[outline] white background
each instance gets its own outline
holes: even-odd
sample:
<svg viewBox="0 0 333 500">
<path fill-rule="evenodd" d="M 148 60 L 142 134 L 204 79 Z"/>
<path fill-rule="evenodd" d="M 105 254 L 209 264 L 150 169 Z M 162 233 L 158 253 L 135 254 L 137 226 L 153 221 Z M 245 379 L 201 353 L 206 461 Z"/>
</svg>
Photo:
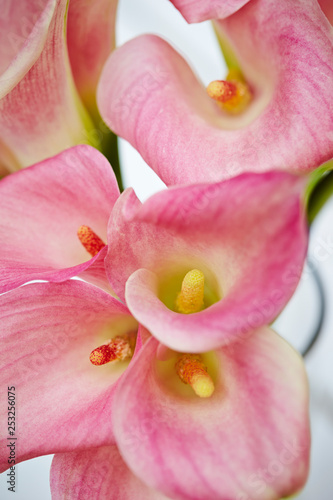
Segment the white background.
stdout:
<svg viewBox="0 0 333 500">
<path fill-rule="evenodd" d="M 157 33 L 169 40 L 185 55 L 206 86 L 212 80 L 222 78 L 225 74 L 225 68 L 210 23 L 188 26 L 168 0 L 120 0 L 117 31 L 118 45 L 142 33 Z M 301 500 L 332 500 L 333 496 L 333 323 L 333 311 L 328 307 L 321 336 L 306 360 L 311 390 L 311 415 L 313 440 L 311 474 L 306 488 L 297 498 Z M 276 330 L 297 348 L 302 348 L 304 341 L 311 333 L 317 320 L 318 298 L 311 274 L 306 272 L 297 293 L 276 324 Z M 17 492 L 14 494 L 7 491 L 5 474 L 0 475 L 0 499 L 5 500 L 49 500 L 51 496 L 49 486 L 49 472 L 51 456 L 39 458 L 20 464 L 16 467 L 17 477 Z M 332 225 L 333 201 L 332 199 L 319 216 L 312 228 L 309 254 L 323 280 L 328 306 L 333 299 L 333 242 L 333 229 Z M 121 158 L 123 162 L 125 185 L 134 187 L 137 193 L 142 200 L 162 188 L 163 184 L 130 146 L 121 141 Z M 321 257 L 316 259 L 319 248 Z"/>
</svg>

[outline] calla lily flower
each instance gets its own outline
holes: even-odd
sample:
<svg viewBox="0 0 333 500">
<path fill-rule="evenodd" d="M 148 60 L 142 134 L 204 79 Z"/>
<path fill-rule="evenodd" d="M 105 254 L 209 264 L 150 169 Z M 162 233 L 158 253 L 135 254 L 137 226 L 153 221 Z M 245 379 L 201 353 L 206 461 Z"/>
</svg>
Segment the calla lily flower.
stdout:
<svg viewBox="0 0 333 500">
<path fill-rule="evenodd" d="M 81 143 L 89 143 L 93 124 L 81 101 L 74 82 L 68 58 L 69 53 L 75 80 L 86 104 L 90 99 L 103 62 L 113 47 L 111 41 L 114 31 L 114 12 L 117 2 L 113 0 L 99 0 L 92 3 L 79 0 L 18 0 L 14 2 L 1 2 L 0 39 L 1 53 L 0 64 L 0 170 L 8 173 L 51 156 L 66 148 Z M 91 76 L 83 85 L 82 79 L 87 73 Z M 69 45 L 67 48 L 66 35 L 67 27 Z M 105 46 L 101 42 L 100 37 L 105 37 Z M 68 7 L 68 26 L 66 25 Z M 93 46 L 93 58 L 91 52 Z"/>
<path fill-rule="evenodd" d="M 244 342 L 237 342 L 211 353 L 210 367 L 215 383 L 215 393 L 209 398 L 200 399 L 176 377 L 174 357 L 164 361 L 158 359 L 158 342 L 153 338 L 149 339 L 118 383 L 113 400 L 114 432 L 121 456 L 113 446 L 82 452 L 56 455 L 51 468 L 51 486 L 53 499 L 92 500 L 99 499 L 122 500 L 167 498 L 181 500 L 191 499 L 210 500 L 248 499 L 267 500 L 279 499 L 297 492 L 305 483 L 309 465 L 309 434 L 307 381 L 302 359 L 287 343 L 266 327 L 257 331 Z M 124 460 L 134 475 L 127 470 Z M 163 498 L 157 491 L 168 496 Z"/>
<path fill-rule="evenodd" d="M 104 156 L 95 149 L 87 145 L 80 145 L 65 151 L 56 156 L 6 177 L 0 181 L 0 237 L 1 241 L 0 262 L 0 293 L 10 290 L 32 280 L 63 281 L 77 275 L 103 288 L 109 289 L 109 283 L 105 275 L 104 260 L 106 253 L 107 224 L 114 204 L 119 195 L 119 191 L 116 179 L 110 165 Z M 82 235 L 77 233 L 80 228 L 86 228 Z M 90 247 L 87 242 L 90 236 Z"/>
<path fill-rule="evenodd" d="M 236 6 L 238 2 L 174 2 L 190 22 L 207 19 L 206 12 L 217 15 L 216 28 L 220 37 L 226 40 L 236 56 L 243 73 L 232 69 L 226 81 L 218 81 L 223 75 L 216 75 L 216 82 L 208 88 L 211 98 L 183 58 L 166 42 L 159 37 L 147 35 L 136 38 L 118 49 L 110 56 L 104 68 L 98 90 L 98 105 L 104 120 L 116 133 L 127 140 L 137 149 L 148 164 L 167 185 L 201 182 L 216 182 L 246 171 L 262 172 L 277 169 L 299 172 L 309 172 L 333 157 L 333 88 L 331 83 L 333 76 L 333 43 L 332 28 L 316 0 L 303 1 L 283 0 L 276 2 L 269 0 L 251 0 L 239 10 L 224 20 L 218 19 L 224 5 Z"/>
<path fill-rule="evenodd" d="M 1 433 L 0 471 L 8 469 L 8 437 L 15 436 L 19 445 L 16 450 L 15 463 L 45 454 L 83 449 L 96 446 L 106 446 L 115 443 L 112 428 L 112 400 L 116 384 L 129 363 L 127 359 L 95 367 L 90 360 L 93 351 L 116 336 L 136 335 L 138 325 L 124 305 L 104 291 L 90 284 L 74 280 L 63 283 L 35 283 L 24 286 L 0 296 L 1 340 L 0 367 L 1 395 L 1 420 L 7 423 L 7 390 L 14 390 L 17 397 L 19 418 L 17 428 L 12 429 L 13 434 Z M 140 348 L 139 340 L 136 349 Z"/>
<path fill-rule="evenodd" d="M 106 272 L 113 290 L 127 305 L 134 317 L 152 333 L 162 344 L 181 352 L 203 352 L 220 346 L 245 336 L 257 328 L 273 321 L 287 303 L 294 291 L 301 275 L 307 248 L 307 229 L 304 217 L 302 199 L 304 179 L 285 173 L 273 172 L 265 174 L 245 174 L 218 184 L 191 185 L 162 191 L 141 204 L 132 190 L 125 191 L 116 202 L 108 225 L 108 250 L 105 262 Z"/>
</svg>

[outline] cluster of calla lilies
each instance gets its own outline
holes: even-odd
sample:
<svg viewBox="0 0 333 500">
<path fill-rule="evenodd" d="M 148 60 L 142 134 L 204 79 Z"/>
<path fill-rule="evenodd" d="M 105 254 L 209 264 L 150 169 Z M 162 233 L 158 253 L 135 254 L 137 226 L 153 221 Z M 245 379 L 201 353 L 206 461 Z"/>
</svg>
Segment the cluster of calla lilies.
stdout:
<svg viewBox="0 0 333 500">
<path fill-rule="evenodd" d="M 269 327 L 295 293 L 307 253 L 309 200 L 317 185 L 329 178 L 333 149 L 333 12 L 331 0 L 169 0 L 189 24 L 211 20 L 229 68 L 227 76 L 219 75 L 205 88 L 176 49 L 156 35 L 142 35 L 115 49 L 116 0 L 0 0 L 0 249 L 0 290 L 1 472 L 9 468 L 6 427 L 8 386 L 15 386 L 17 397 L 16 463 L 46 454 L 55 454 L 51 470 L 51 488 L 53 500 L 281 500 L 301 491 L 309 472 L 310 436 L 307 377 L 301 356 Z M 107 158 L 116 158 L 115 134 L 129 141 L 168 187 L 141 203 L 131 187 L 121 193 L 115 159 L 113 171 Z"/>
</svg>

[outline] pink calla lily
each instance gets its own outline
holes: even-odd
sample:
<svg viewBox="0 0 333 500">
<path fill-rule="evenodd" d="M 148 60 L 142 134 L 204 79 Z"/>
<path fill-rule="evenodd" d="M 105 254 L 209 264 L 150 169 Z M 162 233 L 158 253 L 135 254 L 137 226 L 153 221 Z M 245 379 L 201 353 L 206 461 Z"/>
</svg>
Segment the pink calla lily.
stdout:
<svg viewBox="0 0 333 500">
<path fill-rule="evenodd" d="M 174 499 L 221 500 L 252 498 L 259 500 L 280 499 L 298 491 L 304 484 L 308 473 L 310 437 L 308 415 L 308 393 L 306 375 L 301 358 L 287 343 L 266 327 L 254 333 L 246 342 L 234 343 L 215 352 L 218 367 L 215 377 L 215 392 L 209 399 L 202 399 L 182 391 L 181 382 L 174 380 L 167 369 L 163 369 L 156 359 L 158 342 L 153 338 L 147 342 L 134 362 L 119 382 L 114 397 L 114 434 L 121 453 L 132 471 L 147 484 Z"/>
<path fill-rule="evenodd" d="M 160 342 L 177 351 L 201 352 L 218 347 L 273 321 L 286 304 L 293 293 L 300 277 L 307 249 L 307 232 L 301 199 L 304 183 L 302 179 L 286 173 L 276 172 L 264 174 L 246 174 L 215 185 L 194 185 L 170 189 L 156 194 L 142 205 L 131 190 L 125 191 L 115 204 L 108 226 L 108 249 L 105 266 L 108 278 L 117 295 L 124 300 L 135 318 L 151 332 Z M 204 308 L 192 314 L 181 314 L 175 307 L 176 297 L 181 288 L 183 277 L 192 269 L 199 269 L 205 277 Z"/>
<path fill-rule="evenodd" d="M 114 204 L 119 195 L 119 191 L 116 179 L 110 165 L 103 155 L 89 145 L 81 145 L 67 150 L 54 157 L 6 177 L 0 181 L 0 196 L 1 202 L 0 215 L 0 238 L 2 242 L 0 254 L 0 292 L 4 292 L 33 280 L 63 281 L 77 275 L 104 288 L 110 288 L 104 270 L 104 258 L 106 254 L 106 248 L 101 249 L 97 255 L 92 257 L 80 242 L 77 233 L 80 226 L 87 225 L 106 243 L 108 220 Z"/>
<path fill-rule="evenodd" d="M 113 47 L 111 41 L 114 31 L 114 15 L 105 15 L 105 12 L 114 12 L 116 5 L 115 0 L 98 0 L 89 6 L 89 12 L 79 14 L 80 9 L 88 8 L 88 3 L 80 0 L 18 0 L 14 2 L 1 2 L 0 39 L 0 140 L 8 154 L 4 154 L 0 145 L 0 165 L 8 173 L 54 155 L 64 149 L 77 144 L 90 142 L 90 135 L 93 125 L 81 101 L 75 85 L 68 57 L 68 48 L 70 54 L 75 80 L 85 101 L 94 89 L 103 62 Z M 82 78 L 88 71 L 90 76 L 89 81 L 83 87 Z M 68 32 L 69 48 L 66 41 L 67 19 L 67 9 L 69 5 Z M 94 48 L 94 61 L 87 50 L 88 45 Z M 99 40 L 107 33 L 104 46 Z M 83 47 L 82 39 L 86 39 Z M 84 16 L 85 24 L 81 23 Z"/>
<path fill-rule="evenodd" d="M 105 292 L 90 284 L 72 280 L 65 283 L 36 283 L 27 285 L 0 296 L 1 338 L 0 368 L 1 392 L 1 422 L 7 422 L 7 388 L 14 386 L 17 397 L 19 421 L 13 432 L 19 444 L 16 451 L 16 463 L 44 454 L 77 450 L 114 443 L 112 427 L 112 401 L 115 385 L 129 363 L 124 361 L 115 365 L 111 363 L 103 366 L 93 366 L 89 360 L 90 352 L 115 335 L 137 330 L 137 324 L 125 306 Z M 8 469 L 7 436 L 3 431 L 1 436 L 0 471 Z"/>
<path fill-rule="evenodd" d="M 1 16 L 3 44 L 1 44 L 6 50 L 6 56 L 2 61 L 0 83 L 0 138 L 12 153 L 16 161 L 5 165 L 9 171 L 17 170 L 17 165 L 25 166 L 57 153 L 63 149 L 81 142 L 87 142 L 87 133 L 84 123 L 88 119 L 76 93 L 67 59 L 67 50 L 65 36 L 65 15 L 68 1 L 64 0 L 34 0 L 30 3 L 21 0 L 13 3 L 6 2 L 5 15 Z"/>
<path fill-rule="evenodd" d="M 67 498 L 85 500 L 120 500 L 169 498 L 176 500 L 221 500 L 253 498 L 257 500 L 275 500 L 296 493 L 304 484 L 308 473 L 310 437 L 308 415 L 308 392 L 305 370 L 300 357 L 287 343 L 266 327 L 254 333 L 246 342 L 236 343 L 220 349 L 213 354 L 217 363 L 214 394 L 208 399 L 199 399 L 178 380 L 174 372 L 174 359 L 158 361 L 158 343 L 153 337 L 147 342 L 117 385 L 113 401 L 115 437 L 123 459 L 113 446 L 76 453 L 69 453 L 55 456 L 51 471 L 51 489 L 55 500 Z M 163 497 L 154 490 L 164 493 L 168 497 Z M 127 463 L 134 475 L 126 468 Z"/>
<path fill-rule="evenodd" d="M 241 115 L 227 116 L 208 95 L 186 62 L 167 42 L 156 36 L 145 35 L 128 42 L 113 53 L 104 67 L 98 90 L 98 103 L 102 116 L 111 129 L 130 142 L 167 185 L 200 182 L 217 182 L 245 171 L 264 172 L 275 168 L 297 172 L 309 172 L 333 157 L 333 88 L 330 83 L 333 77 L 333 39 L 331 26 L 315 0 L 304 1 L 300 0 L 251 0 L 233 15 L 216 22 L 217 29 L 228 40 L 236 54 L 253 96 L 252 101 Z M 190 11 L 197 13 L 199 2 L 181 3 Z"/>
</svg>

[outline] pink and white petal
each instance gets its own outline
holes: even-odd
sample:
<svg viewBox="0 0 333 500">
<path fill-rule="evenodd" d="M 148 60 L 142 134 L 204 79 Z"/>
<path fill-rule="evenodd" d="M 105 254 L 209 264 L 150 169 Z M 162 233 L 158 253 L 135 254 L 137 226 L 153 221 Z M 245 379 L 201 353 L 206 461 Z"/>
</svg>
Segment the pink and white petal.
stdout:
<svg viewBox="0 0 333 500">
<path fill-rule="evenodd" d="M 216 24 L 232 45 L 254 95 L 252 102 L 244 113 L 236 117 L 225 115 L 209 97 L 185 60 L 165 41 L 155 36 L 147 35 L 136 38 L 115 51 L 105 65 L 98 89 L 98 102 L 101 115 L 110 128 L 133 145 L 148 164 L 167 185 L 201 182 L 219 181 L 246 171 L 262 172 L 277 169 L 305 172 L 310 171 L 333 156 L 333 88 L 329 83 L 333 76 L 333 40 L 331 27 L 316 1 L 284 0 L 277 3 L 272 0 L 252 0 L 236 13 Z M 217 74 L 216 80 L 224 76 Z"/>
<path fill-rule="evenodd" d="M 54 281 L 62 281 L 81 273 L 92 266 L 82 277 L 88 280 L 104 282 L 106 287 L 109 283 L 103 273 L 103 260 L 105 251 L 92 259 L 78 239 L 77 230 L 82 225 L 88 225 L 106 244 L 106 235 L 108 220 L 113 206 L 119 195 L 117 181 L 110 165 L 103 155 L 90 146 L 82 145 L 67 150 L 54 157 L 4 178 L 0 183 L 1 210 L 0 231 L 1 246 L 0 253 L 0 293 L 32 280 L 39 279 Z"/>
<path fill-rule="evenodd" d="M 7 7 L 8 20 L 3 35 L 7 42 L 4 46 L 9 48 L 9 55 L 3 64 L 0 80 L 0 138 L 15 157 L 15 161 L 7 167 L 12 171 L 17 170 L 17 163 L 22 167 L 42 160 L 76 144 L 89 142 L 88 131 L 90 127 L 90 120 L 78 97 L 69 66 L 65 33 L 67 0 L 34 0 L 28 4 L 23 0 L 18 0 Z"/>
<path fill-rule="evenodd" d="M 125 191 L 115 205 L 108 227 L 108 253 L 104 263 L 110 284 L 120 298 L 126 297 L 126 303 L 133 315 L 160 341 L 172 349 L 182 351 L 199 352 L 218 347 L 274 320 L 293 294 L 300 278 L 307 249 L 307 228 L 301 199 L 304 185 L 303 179 L 283 172 L 273 172 L 264 174 L 245 174 L 218 184 L 193 185 L 166 190 L 156 194 L 142 205 L 131 190 Z M 185 274 L 192 269 L 199 269 L 204 273 L 207 286 L 214 295 L 214 299 L 200 312 L 186 315 L 175 312 L 174 304 Z"/>
<path fill-rule="evenodd" d="M 132 471 L 145 483 L 176 500 L 223 500 L 236 499 L 276 500 L 297 492 L 304 484 L 308 473 L 310 440 L 308 409 L 308 388 L 305 370 L 301 358 L 288 344 L 266 327 L 259 330 L 246 340 L 218 350 L 215 354 L 218 368 L 215 378 L 215 393 L 208 399 L 201 399 L 194 395 L 182 393 L 175 376 L 174 385 L 170 384 L 170 373 L 162 369 L 163 362 L 156 361 L 158 342 L 153 338 L 149 340 L 117 386 L 114 399 L 114 433 L 120 452 Z"/>
<path fill-rule="evenodd" d="M 53 500 L 63 500 L 67 499 L 78 500 L 169 500 L 165 496 L 151 489 L 138 479 L 129 469 L 119 453 L 117 446 L 113 445 L 77 452 L 62 454 L 56 454 L 52 462 L 50 483 Z"/>
<path fill-rule="evenodd" d="M 48 35 L 53 16 L 57 7 L 57 0 L 33 0 L 28 3 L 22 0 L 19 0 L 14 3 L 1 0 L 0 39 L 0 98 L 5 96 L 29 70 L 39 57 L 42 51 Z"/>
<path fill-rule="evenodd" d="M 171 0 L 171 2 L 180 12 L 188 23 L 195 23 L 213 19 L 222 19 L 233 14 L 246 4 L 250 0 L 211 0 L 203 2 L 199 0 Z"/>
<path fill-rule="evenodd" d="M 88 359 L 91 351 L 104 343 L 116 332 L 121 333 L 137 328 L 137 324 L 125 306 L 108 294 L 89 284 L 73 280 L 60 284 L 37 283 L 28 285 L 0 296 L 1 340 L 0 366 L 1 404 L 1 422 L 5 429 L 7 419 L 7 388 L 14 386 L 19 423 L 14 433 L 19 444 L 16 456 L 17 462 L 50 453 L 70 451 L 111 444 L 114 440 L 112 428 L 112 413 L 111 404 L 115 385 L 128 364 L 93 366 Z M 3 433 L 0 457 L 1 470 L 8 468 L 6 446 L 7 436 Z"/>
<path fill-rule="evenodd" d="M 71 0 L 69 4 L 68 14 L 67 35 L 67 40 L 69 56 L 74 79 L 77 88 L 84 103 L 88 109 L 94 113 L 96 112 L 96 88 L 102 68 L 107 58 L 115 45 L 115 19 L 117 7 L 117 0 L 99 0 L 92 2 L 89 0 Z"/>
</svg>

